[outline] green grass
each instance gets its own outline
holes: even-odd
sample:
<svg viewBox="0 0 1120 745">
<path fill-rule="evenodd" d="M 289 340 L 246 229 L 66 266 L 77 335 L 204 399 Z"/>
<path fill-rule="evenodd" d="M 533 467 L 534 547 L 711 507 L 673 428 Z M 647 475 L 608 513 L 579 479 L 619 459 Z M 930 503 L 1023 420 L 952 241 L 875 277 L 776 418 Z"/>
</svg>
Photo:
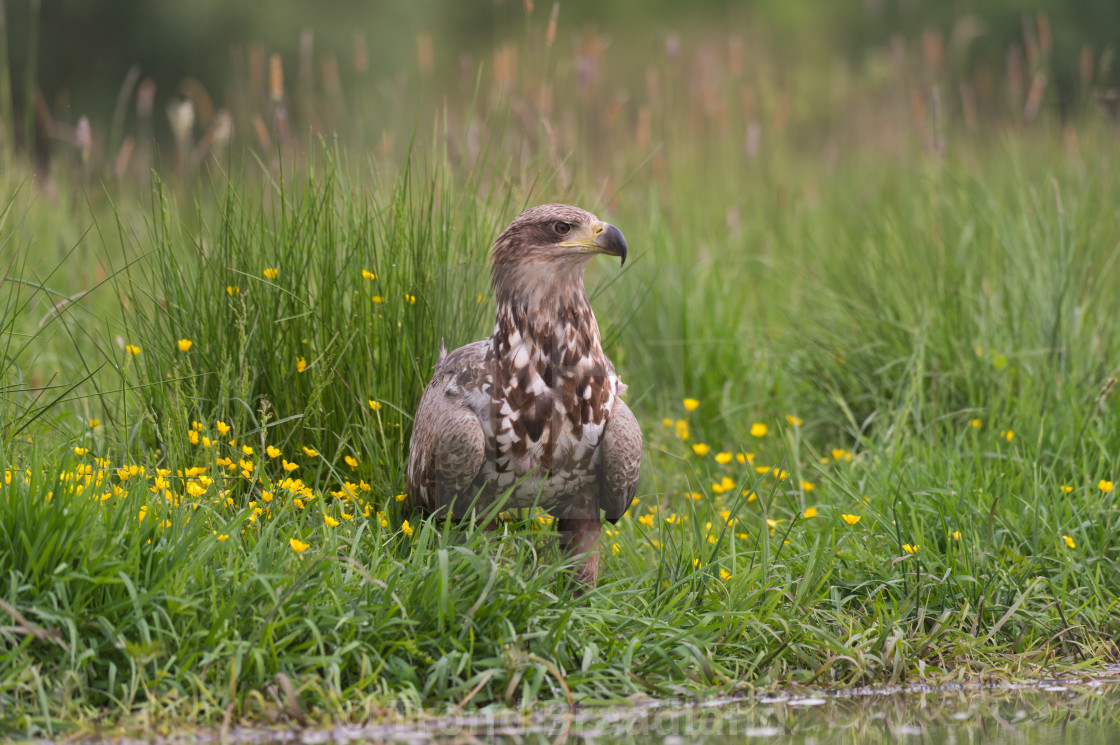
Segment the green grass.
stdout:
<svg viewBox="0 0 1120 745">
<path fill-rule="evenodd" d="M 1079 155 L 1068 155 L 1048 129 L 960 141 L 946 162 L 912 151 L 898 162 L 865 145 L 826 163 L 783 140 L 749 161 L 732 146 L 680 139 L 657 166 L 621 165 L 625 186 L 605 205 L 589 153 L 576 153 L 568 186 L 553 165 L 512 160 L 499 145 L 468 167 L 447 153 L 441 136 L 397 168 L 325 147 L 290 169 L 218 168 L 192 190 L 156 179 L 149 194 L 121 188 L 48 199 L 7 175 L 0 225 L 3 471 L 11 476 L 0 494 L 0 717 L 6 735 L 58 734 L 76 726 L 186 721 L 367 719 L 397 700 L 429 710 L 573 699 L 581 704 L 792 683 L 837 685 L 1093 666 L 1118 659 L 1118 498 L 1099 484 L 1120 477 L 1115 376 L 1120 360 L 1118 177 L 1111 131 L 1086 122 Z M 601 328 L 647 436 L 639 503 L 603 538 L 604 570 L 599 590 L 575 601 L 548 520 L 518 513 L 495 534 L 420 520 L 399 510 L 411 415 L 443 338 L 449 348 L 487 335 L 493 312 L 483 261 L 488 243 L 525 205 L 554 199 L 585 205 L 624 230 L 634 259 L 623 272 L 603 262 L 588 275 Z"/>
</svg>

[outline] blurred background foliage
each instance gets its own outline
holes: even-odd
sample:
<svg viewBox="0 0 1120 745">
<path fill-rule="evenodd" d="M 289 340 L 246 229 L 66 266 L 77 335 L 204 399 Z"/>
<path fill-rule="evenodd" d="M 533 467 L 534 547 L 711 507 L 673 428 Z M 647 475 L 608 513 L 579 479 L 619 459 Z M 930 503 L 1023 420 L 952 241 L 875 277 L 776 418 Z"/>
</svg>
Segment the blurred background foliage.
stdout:
<svg viewBox="0 0 1120 745">
<path fill-rule="evenodd" d="M 939 90 L 939 104 L 948 116 L 967 119 L 972 127 L 982 117 L 1051 113 L 1064 120 L 1089 104 L 1117 105 L 1115 51 L 1120 29 L 1120 4 L 1112 0 L 1049 1 L 1045 0 L 804 0 L 800 2 L 708 0 L 703 2 L 565 0 L 561 3 L 509 0 L 402 2 L 335 0 L 308 5 L 296 0 L 279 0 L 265 4 L 203 0 L 187 3 L 158 0 L 85 1 L 81 0 L 3 0 L 6 26 L 12 105 L 3 135 L 8 142 L 25 143 L 26 107 L 36 108 L 40 161 L 50 140 L 73 141 L 80 116 L 91 120 L 93 148 L 120 147 L 118 140 L 136 114 L 129 98 L 138 91 L 154 105 L 153 135 L 167 143 L 174 135 L 162 110 L 185 95 L 194 101 L 195 128 L 206 129 L 216 111 L 230 110 L 237 130 L 249 134 L 254 128 L 244 93 L 265 98 L 265 62 L 278 54 L 292 91 L 316 87 L 339 99 L 325 107 L 304 96 L 301 110 L 284 113 L 331 134 L 356 117 L 352 105 L 344 115 L 342 102 L 381 93 L 380 106 L 393 108 L 397 121 L 426 127 L 434 107 L 456 83 L 468 99 L 478 81 L 548 55 L 538 31 L 555 15 L 561 45 L 587 49 L 589 37 L 599 39 L 603 62 L 612 66 L 612 79 L 640 80 L 645 68 L 659 57 L 674 56 L 681 42 L 697 41 L 694 66 L 708 53 L 745 66 L 745 79 L 767 72 L 779 83 L 809 90 L 832 86 L 841 72 L 867 84 L 888 75 Z M 385 118 L 367 111 L 358 130 L 371 143 L 388 127 Z M 523 39 L 519 59 L 499 56 L 509 39 Z M 818 123 L 835 101 L 814 93 L 809 96 L 819 109 Z"/>
</svg>

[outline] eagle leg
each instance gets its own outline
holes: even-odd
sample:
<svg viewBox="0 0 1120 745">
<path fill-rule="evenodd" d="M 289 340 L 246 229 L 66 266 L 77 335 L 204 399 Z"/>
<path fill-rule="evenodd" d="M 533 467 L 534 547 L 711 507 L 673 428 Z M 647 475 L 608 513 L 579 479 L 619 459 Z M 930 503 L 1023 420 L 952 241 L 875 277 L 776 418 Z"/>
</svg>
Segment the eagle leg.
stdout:
<svg viewBox="0 0 1120 745">
<path fill-rule="evenodd" d="M 575 593 L 581 596 L 585 587 L 594 587 L 597 581 L 599 566 L 599 554 L 598 541 L 601 529 L 599 517 L 589 518 L 565 517 L 558 520 L 557 526 L 560 533 L 560 544 L 566 555 L 579 557 L 573 576 L 577 585 Z"/>
</svg>

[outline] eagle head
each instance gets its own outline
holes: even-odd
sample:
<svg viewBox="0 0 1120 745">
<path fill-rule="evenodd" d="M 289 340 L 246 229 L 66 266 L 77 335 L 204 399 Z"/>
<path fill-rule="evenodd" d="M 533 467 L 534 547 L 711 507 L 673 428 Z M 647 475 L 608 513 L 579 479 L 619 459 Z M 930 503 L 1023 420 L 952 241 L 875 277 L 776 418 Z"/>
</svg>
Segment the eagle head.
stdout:
<svg viewBox="0 0 1120 745">
<path fill-rule="evenodd" d="M 550 287 L 563 292 L 566 285 L 582 284 L 583 269 L 597 253 L 619 257 L 624 265 L 627 255 L 627 244 L 621 231 L 613 225 L 600 221 L 595 215 L 576 207 L 560 204 L 545 204 L 528 209 L 513 221 L 494 243 L 490 254 L 492 284 L 500 296 L 528 292 L 545 291 Z"/>
</svg>

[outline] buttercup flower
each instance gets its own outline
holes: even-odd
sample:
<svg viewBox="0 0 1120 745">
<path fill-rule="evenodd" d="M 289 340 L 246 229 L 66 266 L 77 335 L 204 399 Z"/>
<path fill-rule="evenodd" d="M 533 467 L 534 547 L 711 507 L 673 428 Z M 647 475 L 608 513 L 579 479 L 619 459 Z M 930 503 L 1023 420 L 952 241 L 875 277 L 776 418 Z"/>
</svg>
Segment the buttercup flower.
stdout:
<svg viewBox="0 0 1120 745">
<path fill-rule="evenodd" d="M 276 279 L 278 276 L 278 268 L 267 268 L 263 270 L 264 276 L 269 279 Z"/>
<path fill-rule="evenodd" d="M 786 419 L 792 426 L 796 427 L 800 427 L 804 421 L 795 415 L 791 414 L 787 414 Z"/>
<path fill-rule="evenodd" d="M 182 352 L 189 352 L 193 345 L 193 341 L 189 339 L 185 338 L 180 338 L 177 342 L 178 349 Z"/>
<path fill-rule="evenodd" d="M 691 398 L 686 398 L 682 401 L 684 408 L 688 411 L 693 411 L 698 408 L 700 403 L 697 399 Z"/>
<path fill-rule="evenodd" d="M 706 444 L 702 443 L 697 443 L 692 445 L 692 449 L 697 455 L 702 456 L 706 455 L 710 451 L 710 447 Z"/>
<path fill-rule="evenodd" d="M 803 517 L 807 519 L 812 518 L 818 515 L 818 511 L 816 507 L 811 507 L 804 510 Z"/>
<path fill-rule="evenodd" d="M 289 542 L 290 546 L 295 552 L 299 553 L 303 552 L 309 548 L 310 544 L 301 541 L 295 538 L 291 538 Z"/>
<path fill-rule="evenodd" d="M 1077 547 L 1076 546 L 1075 542 L 1071 537 L 1067 535 L 1063 535 L 1062 537 L 1066 545 L 1069 549 L 1073 549 Z"/>
<path fill-rule="evenodd" d="M 129 344 L 125 346 L 125 351 L 131 356 L 136 356 L 141 353 L 141 349 L 135 345 Z"/>
<path fill-rule="evenodd" d="M 760 438 L 764 436 L 768 433 L 768 427 L 763 423 L 757 423 L 757 422 L 751 425 L 750 434 L 755 437 Z"/>
<path fill-rule="evenodd" d="M 860 515 L 846 514 L 842 514 L 841 517 L 848 525 L 855 525 L 860 521 L 861 517 Z"/>
</svg>

